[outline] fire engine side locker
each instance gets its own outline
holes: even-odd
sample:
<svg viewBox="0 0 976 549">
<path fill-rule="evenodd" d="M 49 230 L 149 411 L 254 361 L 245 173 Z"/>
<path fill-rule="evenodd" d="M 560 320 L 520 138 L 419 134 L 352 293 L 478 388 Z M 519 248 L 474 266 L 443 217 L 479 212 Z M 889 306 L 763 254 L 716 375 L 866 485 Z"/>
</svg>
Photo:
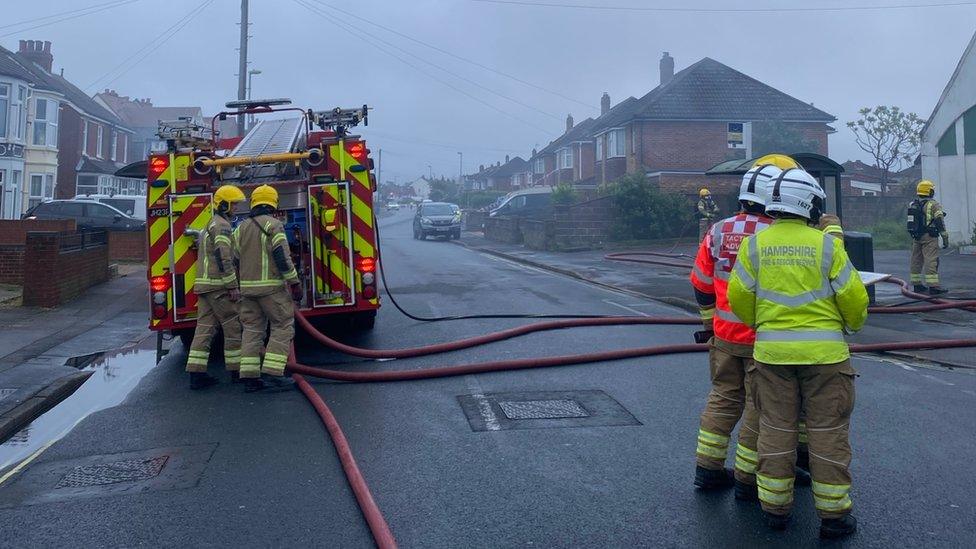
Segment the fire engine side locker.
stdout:
<svg viewBox="0 0 976 549">
<path fill-rule="evenodd" d="M 356 283 L 355 279 L 351 201 L 349 184 L 346 180 L 309 186 L 308 217 L 311 251 L 312 308 L 342 307 L 356 305 Z"/>
<path fill-rule="evenodd" d="M 212 217 L 212 193 L 169 195 L 170 218 L 170 235 L 171 241 L 169 250 L 170 270 L 172 277 L 173 299 L 173 322 L 181 322 L 193 319 L 197 317 L 196 306 L 197 299 L 193 290 L 196 276 L 197 245 L 196 236 L 204 230 Z"/>
</svg>

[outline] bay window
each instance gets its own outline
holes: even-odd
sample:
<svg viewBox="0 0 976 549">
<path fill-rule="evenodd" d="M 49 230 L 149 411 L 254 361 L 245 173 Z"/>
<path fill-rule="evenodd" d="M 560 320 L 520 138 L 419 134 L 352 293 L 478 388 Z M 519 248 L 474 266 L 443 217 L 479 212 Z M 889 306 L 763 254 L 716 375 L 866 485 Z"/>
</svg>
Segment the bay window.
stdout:
<svg viewBox="0 0 976 549">
<path fill-rule="evenodd" d="M 33 129 L 32 144 L 39 146 L 48 146 L 53 147 L 57 146 L 58 111 L 59 105 L 56 101 L 38 98 L 35 102 L 35 113 L 33 125 Z"/>
<path fill-rule="evenodd" d="M 564 148 L 557 151 L 558 169 L 567 169 L 573 167 L 573 156 L 571 148 Z"/>
<path fill-rule="evenodd" d="M 6 138 L 8 127 L 8 119 L 10 103 L 10 85 L 6 83 L 0 83 L 0 138 Z"/>
<path fill-rule="evenodd" d="M 607 158 L 622 157 L 626 155 L 626 137 L 625 130 L 621 129 L 610 131 L 607 135 Z"/>
<path fill-rule="evenodd" d="M 595 157 L 598 162 L 604 159 L 604 137 L 605 136 L 601 135 L 596 137 L 596 148 Z"/>
</svg>

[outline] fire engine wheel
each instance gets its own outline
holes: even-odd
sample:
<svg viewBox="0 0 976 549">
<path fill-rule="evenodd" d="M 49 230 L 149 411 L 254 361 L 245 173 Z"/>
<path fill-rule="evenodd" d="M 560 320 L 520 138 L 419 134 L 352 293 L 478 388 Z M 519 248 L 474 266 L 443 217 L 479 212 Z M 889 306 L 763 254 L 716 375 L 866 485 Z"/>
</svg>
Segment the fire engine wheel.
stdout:
<svg viewBox="0 0 976 549">
<path fill-rule="evenodd" d="M 374 329 L 376 315 L 376 311 L 367 311 L 369 312 L 356 313 L 351 320 L 351 326 L 354 331 L 368 331 Z"/>
</svg>

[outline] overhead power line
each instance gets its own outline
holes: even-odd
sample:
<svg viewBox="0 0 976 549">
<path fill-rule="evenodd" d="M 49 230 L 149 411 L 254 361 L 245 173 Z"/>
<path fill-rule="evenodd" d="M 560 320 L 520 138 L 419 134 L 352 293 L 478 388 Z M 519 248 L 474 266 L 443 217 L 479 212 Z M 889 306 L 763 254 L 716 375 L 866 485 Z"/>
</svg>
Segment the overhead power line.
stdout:
<svg viewBox="0 0 976 549">
<path fill-rule="evenodd" d="M 370 129 L 368 134 L 378 136 L 386 140 L 390 140 L 397 141 L 409 144 L 422 145 L 429 147 L 433 147 L 456 151 L 476 151 L 493 153 L 522 154 L 517 151 L 512 149 L 496 148 L 475 145 L 454 143 L 454 144 L 418 139 L 415 137 L 396 134 Z M 384 147 L 384 151 L 388 150 Z"/>
<path fill-rule="evenodd" d="M 507 78 L 522 84 L 595 110 L 600 110 L 597 106 L 565 95 L 557 91 L 549 89 L 479 62 L 459 55 L 455 53 L 406 34 L 384 25 L 367 19 L 357 14 L 318 0 L 312 0 L 317 3 L 364 22 L 443 54 L 472 65 Z"/>
<path fill-rule="evenodd" d="M 350 27 L 317 9 L 314 5 L 301 0 L 292 0 L 317 15 L 330 22 L 337 27 L 358 38 L 384 53 L 398 60 L 402 63 L 449 88 L 505 116 L 548 135 L 552 135 L 552 131 L 536 125 L 477 96 L 433 74 L 412 62 L 377 44 L 364 39 L 359 30 Z"/>
<path fill-rule="evenodd" d="M 470 0 L 474 2 L 536 7 L 610 11 L 652 12 L 699 13 L 778 13 L 801 12 L 833 12 L 895 10 L 926 8 L 937 8 L 967 6 L 976 6 L 976 1 L 902 4 L 868 5 L 838 6 L 771 7 L 765 8 L 715 8 L 693 7 L 667 7 L 576 4 L 525 0 Z"/>
<path fill-rule="evenodd" d="M 357 32 L 370 37 L 402 53 L 410 56 L 418 60 L 485 91 L 521 106 L 557 120 L 562 120 L 560 116 L 548 112 L 537 108 L 516 98 L 509 96 L 486 87 L 478 82 L 457 73 L 443 66 L 428 60 L 423 57 L 398 46 L 381 37 L 358 28 Z M 348 13 L 321 2 L 316 2 L 323 7 L 334 9 L 341 13 Z"/>
<path fill-rule="evenodd" d="M 198 5 L 180 18 L 172 25 L 155 37 L 151 41 L 84 88 L 87 90 L 96 89 L 102 85 L 108 86 L 137 66 L 145 59 L 179 32 L 204 10 L 216 0 L 205 0 L 202 4 Z M 110 75 L 112 79 L 106 80 Z"/>
<path fill-rule="evenodd" d="M 7 24 L 0 26 L 0 29 L 10 28 L 25 25 L 29 25 L 36 22 L 45 21 L 35 25 L 5 33 L 0 36 L 2 38 L 55 24 L 60 22 L 67 21 L 108 10 L 117 7 L 141 1 L 142 0 L 116 0 L 116 1 L 93 5 L 85 8 L 80 8 L 46 16 L 26 20 L 15 23 Z"/>
</svg>

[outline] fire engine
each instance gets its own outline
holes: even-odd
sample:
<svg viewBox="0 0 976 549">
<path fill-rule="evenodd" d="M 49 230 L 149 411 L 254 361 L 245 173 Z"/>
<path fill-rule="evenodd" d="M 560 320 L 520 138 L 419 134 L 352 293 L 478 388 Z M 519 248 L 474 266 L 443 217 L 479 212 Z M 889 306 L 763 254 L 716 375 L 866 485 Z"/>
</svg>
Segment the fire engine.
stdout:
<svg viewBox="0 0 976 549">
<path fill-rule="evenodd" d="M 378 261 L 373 198 L 375 184 L 369 150 L 361 137 L 348 132 L 358 124 L 368 125 L 368 107 L 315 111 L 291 107 L 288 99 L 238 101 L 227 103 L 228 110 L 215 115 L 208 129 L 187 119 L 160 123 L 159 136 L 167 142 L 166 152 L 152 152 L 147 159 L 147 234 L 150 329 L 157 332 L 159 349 L 165 333 L 181 337 L 187 345 L 192 337 L 197 314 L 195 289 L 196 237 L 212 217 L 212 193 L 223 184 L 236 184 L 247 196 L 258 185 L 270 184 L 279 192 L 279 215 L 286 229 L 290 250 L 305 292 L 297 307 L 309 320 L 339 319 L 357 329 L 372 329 L 379 304 L 376 275 Z M 242 138 L 220 139 L 217 124 L 232 117 L 278 113 L 281 118 L 261 117 Z M 242 202 L 234 212 L 234 225 L 247 216 L 247 202 Z"/>
</svg>

